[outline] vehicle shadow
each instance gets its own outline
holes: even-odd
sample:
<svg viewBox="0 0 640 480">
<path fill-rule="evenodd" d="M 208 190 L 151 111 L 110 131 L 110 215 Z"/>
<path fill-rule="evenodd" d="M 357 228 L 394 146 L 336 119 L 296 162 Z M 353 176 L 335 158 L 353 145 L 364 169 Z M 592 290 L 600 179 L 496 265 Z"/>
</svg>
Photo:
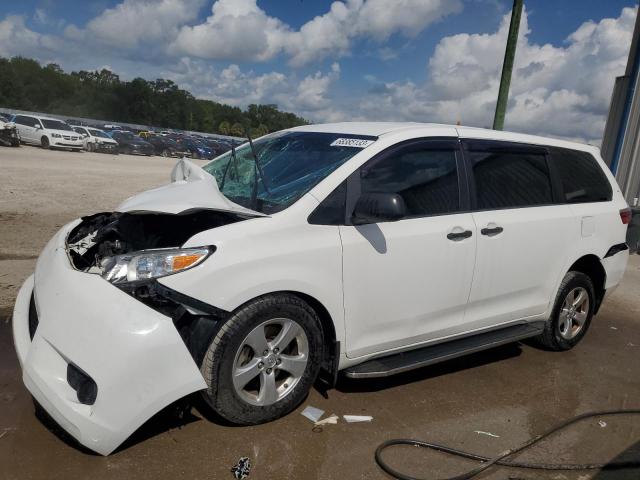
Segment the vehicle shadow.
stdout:
<svg viewBox="0 0 640 480">
<path fill-rule="evenodd" d="M 392 376 L 367 379 L 352 379 L 340 374 L 336 387 L 338 391 L 345 393 L 357 393 L 381 391 L 403 385 L 473 368 L 519 356 L 522 352 L 521 343 L 513 343 L 439 363 Z"/>
<path fill-rule="evenodd" d="M 640 441 L 638 441 L 609 461 L 607 465 L 592 477 L 591 480 L 637 480 L 640 476 Z M 636 464 L 633 466 L 630 465 L 625 468 L 625 467 L 613 465 L 615 463 L 623 463 Z"/>
</svg>

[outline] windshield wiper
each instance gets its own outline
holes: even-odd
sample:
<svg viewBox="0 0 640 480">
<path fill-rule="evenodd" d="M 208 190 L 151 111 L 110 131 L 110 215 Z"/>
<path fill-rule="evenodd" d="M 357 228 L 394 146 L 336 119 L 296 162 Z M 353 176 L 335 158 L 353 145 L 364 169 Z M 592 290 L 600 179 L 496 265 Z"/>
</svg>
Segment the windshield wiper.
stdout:
<svg viewBox="0 0 640 480">
<path fill-rule="evenodd" d="M 260 166 L 258 158 L 253 144 L 252 139 L 247 128 L 245 126 L 245 133 L 249 141 L 250 146 L 253 158 L 255 163 L 255 167 L 260 176 L 260 178 L 267 193 L 269 194 L 271 193 L 268 187 L 264 173 L 261 166 Z M 257 180 L 256 185 L 257 187 Z"/>
<path fill-rule="evenodd" d="M 237 160 L 235 152 L 235 148 L 233 144 L 232 143 L 231 152 L 231 157 L 224 171 L 219 190 L 221 191 L 223 190 L 227 175 L 228 172 L 232 162 L 232 160 L 236 169 L 236 175 L 238 175 L 237 166 Z"/>
</svg>

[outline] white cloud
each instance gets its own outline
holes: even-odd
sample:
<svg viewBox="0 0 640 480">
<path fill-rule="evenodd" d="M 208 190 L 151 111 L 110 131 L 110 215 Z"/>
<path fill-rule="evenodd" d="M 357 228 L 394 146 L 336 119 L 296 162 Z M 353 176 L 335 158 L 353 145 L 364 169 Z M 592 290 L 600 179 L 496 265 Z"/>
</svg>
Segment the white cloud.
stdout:
<svg viewBox="0 0 640 480">
<path fill-rule="evenodd" d="M 179 85 L 195 94 L 199 98 L 206 98 L 222 103 L 242 107 L 255 103 L 275 103 L 282 109 L 290 111 L 309 119 L 324 121 L 337 118 L 332 108 L 333 100 L 330 94 L 332 85 L 340 78 L 340 67 L 338 63 L 333 63 L 328 72 L 318 71 L 301 79 L 294 73 L 290 75 L 275 71 L 259 74 L 251 70 L 243 71 L 236 63 L 219 70 L 199 60 L 193 60 L 184 56 L 175 68 L 162 72 L 163 77 L 171 79 Z"/>
<path fill-rule="evenodd" d="M 62 43 L 59 38 L 54 36 L 41 34 L 30 29 L 25 24 L 24 16 L 8 15 L 4 20 L 0 20 L 0 56 L 11 57 L 9 56 L 20 55 L 42 59 L 49 59 L 58 53 Z"/>
<path fill-rule="evenodd" d="M 70 24 L 65 30 L 65 35 L 70 39 L 76 41 L 83 41 L 104 46 L 133 50 L 143 45 L 150 46 L 158 45 L 162 48 L 177 35 L 180 27 L 196 18 L 205 0 L 125 0 L 112 8 L 107 9 L 87 23 L 82 29 Z"/>
<path fill-rule="evenodd" d="M 353 40 L 358 37 L 367 37 L 382 42 L 395 33 L 413 37 L 432 23 L 450 14 L 459 12 L 462 8 L 461 0 L 396 0 L 392 4 L 384 0 L 351 0 L 333 2 L 328 12 L 307 22 L 297 31 L 278 19 L 270 16 L 258 6 L 256 0 L 217 0 L 212 7 L 212 13 L 205 22 L 194 26 L 183 26 L 175 41 L 169 47 L 169 52 L 209 59 L 266 61 L 281 53 L 288 54 L 292 65 L 299 66 L 325 58 L 336 58 L 349 53 Z"/>
</svg>

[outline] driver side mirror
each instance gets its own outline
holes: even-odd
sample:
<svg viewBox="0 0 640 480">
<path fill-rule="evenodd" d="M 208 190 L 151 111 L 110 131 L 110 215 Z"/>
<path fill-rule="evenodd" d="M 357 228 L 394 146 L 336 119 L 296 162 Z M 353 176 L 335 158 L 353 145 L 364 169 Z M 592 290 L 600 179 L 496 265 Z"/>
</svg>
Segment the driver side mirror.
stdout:
<svg viewBox="0 0 640 480">
<path fill-rule="evenodd" d="M 40 129 L 42 128 L 40 124 L 34 124 L 33 126 L 35 127 L 33 128 Z"/>
<path fill-rule="evenodd" d="M 398 193 L 366 193 L 361 195 L 356 203 L 352 217 L 352 224 L 357 225 L 371 224 L 373 223 L 397 221 L 405 217 L 407 213 L 406 206 L 403 198 Z"/>
</svg>

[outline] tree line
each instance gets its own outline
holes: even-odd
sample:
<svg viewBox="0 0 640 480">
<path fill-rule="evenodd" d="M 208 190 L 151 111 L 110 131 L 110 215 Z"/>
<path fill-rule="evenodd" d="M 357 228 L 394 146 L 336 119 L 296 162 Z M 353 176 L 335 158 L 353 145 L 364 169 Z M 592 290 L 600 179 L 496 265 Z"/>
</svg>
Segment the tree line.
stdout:
<svg viewBox="0 0 640 480">
<path fill-rule="evenodd" d="M 292 113 L 280 111 L 276 105 L 249 105 L 246 110 L 208 100 L 197 99 L 189 92 L 179 88 L 172 80 L 162 79 L 151 81 L 140 78 L 124 81 L 116 74 L 107 69 L 66 73 L 57 65 L 52 63 L 43 66 L 35 60 L 21 57 L 6 58 L 0 57 L 0 106 L 10 109 L 37 111 L 67 116 L 106 119 L 115 122 L 132 123 L 237 136 L 244 136 L 244 129 L 248 128 L 252 136 L 259 136 L 270 132 L 308 123 L 306 120 Z"/>
</svg>

